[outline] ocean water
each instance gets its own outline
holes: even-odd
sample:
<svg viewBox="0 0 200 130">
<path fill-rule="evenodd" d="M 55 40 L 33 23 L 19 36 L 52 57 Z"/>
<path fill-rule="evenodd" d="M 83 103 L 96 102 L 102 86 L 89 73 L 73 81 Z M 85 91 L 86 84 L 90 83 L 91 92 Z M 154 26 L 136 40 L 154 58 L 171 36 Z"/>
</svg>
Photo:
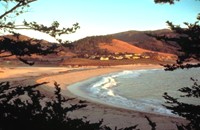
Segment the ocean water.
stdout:
<svg viewBox="0 0 200 130">
<path fill-rule="evenodd" d="M 195 68 L 193 69 L 185 70 L 165 71 L 161 69 L 136 70 L 125 70 L 121 72 L 113 73 L 93 78 L 73 85 L 68 88 L 73 93 L 84 98 L 92 100 L 93 99 L 102 103 L 119 107 L 127 109 L 135 110 L 145 112 L 155 113 L 165 115 L 176 116 L 171 113 L 171 111 L 167 109 L 162 105 L 166 102 L 162 96 L 165 92 L 174 97 L 178 97 L 182 94 L 177 89 L 184 87 L 190 86 L 194 83 L 189 78 L 193 77 L 200 80 L 200 69 Z M 188 103 L 196 104 L 200 104 L 199 100 L 194 98 L 190 99 L 188 98 L 180 98 L 181 101 Z"/>
</svg>

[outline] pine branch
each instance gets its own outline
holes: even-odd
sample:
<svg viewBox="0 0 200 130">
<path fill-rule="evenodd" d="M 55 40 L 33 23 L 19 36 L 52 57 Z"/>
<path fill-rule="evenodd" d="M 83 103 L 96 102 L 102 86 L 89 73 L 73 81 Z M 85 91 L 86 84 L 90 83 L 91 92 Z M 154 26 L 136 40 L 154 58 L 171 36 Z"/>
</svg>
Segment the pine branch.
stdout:
<svg viewBox="0 0 200 130">
<path fill-rule="evenodd" d="M 37 1 L 35 0 L 19 0 L 17 1 L 18 3 L 16 5 L 9 10 L 5 12 L 1 15 L 0 14 L 0 19 L 1 19 L 7 15 L 11 13 L 17 9 L 23 6 L 27 5 L 32 2 Z"/>
</svg>

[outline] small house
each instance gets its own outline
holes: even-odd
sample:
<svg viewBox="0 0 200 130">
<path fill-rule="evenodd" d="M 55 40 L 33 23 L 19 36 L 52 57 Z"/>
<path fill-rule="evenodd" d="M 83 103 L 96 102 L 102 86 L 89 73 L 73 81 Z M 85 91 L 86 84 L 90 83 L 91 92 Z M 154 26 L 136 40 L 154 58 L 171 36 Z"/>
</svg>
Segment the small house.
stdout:
<svg viewBox="0 0 200 130">
<path fill-rule="evenodd" d="M 100 57 L 100 60 L 103 61 L 109 60 L 109 58 L 107 57 Z"/>
</svg>

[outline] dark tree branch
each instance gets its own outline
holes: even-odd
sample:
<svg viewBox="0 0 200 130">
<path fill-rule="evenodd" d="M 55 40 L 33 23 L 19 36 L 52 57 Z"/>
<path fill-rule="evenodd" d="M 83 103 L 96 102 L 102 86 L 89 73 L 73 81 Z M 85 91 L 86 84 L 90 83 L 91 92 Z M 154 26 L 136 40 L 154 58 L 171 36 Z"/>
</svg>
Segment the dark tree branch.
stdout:
<svg viewBox="0 0 200 130">
<path fill-rule="evenodd" d="M 32 2 L 37 1 L 35 0 L 20 0 L 16 1 L 18 2 L 16 5 L 9 10 L 5 12 L 1 15 L 0 14 L 0 19 L 1 19 L 7 15 L 11 13 L 15 10 L 19 8 L 20 7 L 27 5 Z"/>
<path fill-rule="evenodd" d="M 178 0 L 154 0 L 155 3 L 165 3 L 174 4 L 175 1 L 180 1 Z"/>
<path fill-rule="evenodd" d="M 151 130 L 156 130 L 156 123 L 151 121 L 149 117 L 145 116 L 145 117 L 149 123 L 150 127 L 151 125 Z"/>
<path fill-rule="evenodd" d="M 21 6 L 21 2 L 20 2 L 11 9 L 0 16 L 0 20 L 1 19 L 7 15 L 8 14 L 12 12 Z"/>
<path fill-rule="evenodd" d="M 185 118 L 191 122 L 188 125 L 184 126 L 180 126 L 177 128 L 184 128 L 198 130 L 200 129 L 200 105 L 190 104 L 179 101 L 179 99 L 171 96 L 166 93 L 164 93 L 163 97 L 164 97 L 166 101 L 164 106 L 168 109 L 172 111 L 172 113 L 173 113 Z M 197 98 L 199 98 L 200 96 L 200 85 L 196 82 L 199 81 L 192 78 L 190 79 L 195 83 L 192 86 L 188 87 L 184 87 L 178 90 L 179 91 L 183 93 L 184 93 L 184 95 L 180 95 L 180 97 Z"/>
<path fill-rule="evenodd" d="M 34 54 L 39 55 L 47 55 L 53 53 L 57 53 L 58 44 L 57 46 L 56 44 L 42 45 L 38 40 L 36 44 L 34 43 L 35 44 L 31 43 L 34 42 L 34 39 L 30 39 L 22 41 L 16 40 L 11 39 L 6 37 L 2 37 L 4 38 L 0 41 L 0 48 L 1 52 L 8 52 L 8 54 L 2 55 L 0 57 L 1 58 L 12 56 L 16 56 L 19 60 L 26 64 L 31 65 L 35 64 L 34 63 L 33 61 L 28 61 L 26 58 L 27 56 L 30 57 Z M 15 37 L 18 39 L 19 34 L 18 36 L 17 33 Z"/>
</svg>

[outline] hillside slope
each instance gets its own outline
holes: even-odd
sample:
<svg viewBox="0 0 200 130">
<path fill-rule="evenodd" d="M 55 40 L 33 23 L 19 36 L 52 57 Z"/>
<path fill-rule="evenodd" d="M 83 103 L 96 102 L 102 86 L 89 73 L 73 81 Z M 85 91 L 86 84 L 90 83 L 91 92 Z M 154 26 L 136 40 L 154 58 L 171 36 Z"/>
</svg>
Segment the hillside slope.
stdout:
<svg viewBox="0 0 200 130">
<path fill-rule="evenodd" d="M 141 48 L 154 51 L 169 53 L 174 54 L 178 54 L 178 46 L 172 43 L 168 43 L 157 40 L 154 38 L 147 35 L 147 33 L 151 33 L 159 35 L 163 35 L 174 36 L 175 34 L 169 30 L 167 29 L 162 29 L 164 30 L 148 31 L 130 31 L 122 32 L 114 34 L 112 34 L 113 38 L 121 40 L 129 43 Z"/>
<path fill-rule="evenodd" d="M 116 39 L 111 38 L 113 37 L 107 36 L 95 36 L 93 37 L 88 37 L 75 42 L 70 44 L 71 45 L 58 45 L 57 52 L 57 53 L 50 54 L 46 56 L 37 55 L 33 55 L 29 57 L 25 57 L 39 65 L 93 65 L 109 65 L 113 64 L 117 65 L 118 64 L 135 63 L 135 60 L 129 60 L 125 57 L 126 53 L 132 53 L 143 54 L 138 57 L 142 60 L 136 60 L 139 64 L 139 61 L 143 62 L 144 61 L 145 63 L 153 61 L 170 61 L 170 62 L 175 60 L 176 56 L 172 54 L 158 52 L 140 48 L 138 47 L 123 41 Z M 0 62 L 4 63 L 5 65 L 16 64 L 16 65 L 21 63 L 16 59 L 15 55 L 14 57 L 8 57 L 0 58 Z M 46 46 L 53 44 L 43 40 L 31 39 L 31 43 L 35 44 L 38 43 L 44 45 L 48 45 Z M 23 36 L 19 36 L 19 38 L 14 37 L 10 36 L 5 36 L 14 40 L 20 40 L 24 41 L 29 40 L 29 37 Z M 111 60 L 105 61 L 101 61 L 101 57 L 110 57 Z M 123 57 L 124 60 L 116 60 L 116 57 L 121 57 L 119 56 Z M 149 57 L 149 59 L 141 59 L 145 57 Z M 4 37 L 0 37 L 0 41 L 2 38 Z M 123 53 L 121 54 L 115 54 L 117 53 Z M 134 55 L 132 54 L 128 54 L 132 56 Z M 10 61 L 8 60 L 12 60 L 12 64 Z"/>
<path fill-rule="evenodd" d="M 115 39 L 114 40 L 113 38 L 112 43 L 99 43 L 99 47 L 100 49 L 104 49 L 109 50 L 107 51 L 114 53 L 116 52 L 121 53 L 119 52 L 124 53 L 137 53 L 141 54 L 146 52 L 157 53 L 163 55 L 170 56 L 174 56 L 174 54 L 160 52 L 154 51 L 149 50 L 140 48 L 136 46 L 135 46 L 123 41 Z"/>
<path fill-rule="evenodd" d="M 112 43 L 109 44 L 105 43 L 99 43 L 99 48 L 101 49 L 105 49 L 112 53 L 117 53 L 115 52 L 121 53 L 119 52 L 124 53 L 141 53 L 139 54 L 146 52 L 152 52 L 150 51 L 145 49 L 141 49 L 141 48 L 135 46 L 123 41 L 115 39 L 114 40 L 113 38 Z"/>
<path fill-rule="evenodd" d="M 152 51 L 145 49 L 140 48 L 130 44 L 126 42 L 115 39 L 114 40 L 113 38 L 112 43 L 99 43 L 99 48 L 101 49 L 105 49 L 109 52 L 114 53 L 136 53 L 140 54 L 149 53 L 148 55 L 156 55 L 156 59 L 161 60 L 174 60 L 176 59 L 176 55 L 167 53 Z"/>
</svg>

